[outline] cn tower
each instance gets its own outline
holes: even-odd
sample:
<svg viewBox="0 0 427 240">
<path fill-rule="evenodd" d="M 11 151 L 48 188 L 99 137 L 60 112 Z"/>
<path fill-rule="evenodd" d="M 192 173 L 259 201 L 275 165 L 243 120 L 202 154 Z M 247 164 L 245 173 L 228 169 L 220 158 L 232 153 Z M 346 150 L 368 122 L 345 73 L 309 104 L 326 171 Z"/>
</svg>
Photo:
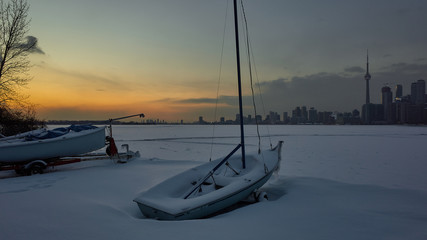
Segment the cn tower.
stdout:
<svg viewBox="0 0 427 240">
<path fill-rule="evenodd" d="M 365 114 L 365 122 L 369 124 L 370 123 L 369 108 L 370 101 L 369 86 L 369 80 L 371 79 L 371 75 L 369 73 L 369 58 L 368 49 L 367 51 L 367 60 L 366 69 L 366 73 L 364 77 L 366 81 L 366 102 L 365 109 L 366 113 Z"/>
</svg>

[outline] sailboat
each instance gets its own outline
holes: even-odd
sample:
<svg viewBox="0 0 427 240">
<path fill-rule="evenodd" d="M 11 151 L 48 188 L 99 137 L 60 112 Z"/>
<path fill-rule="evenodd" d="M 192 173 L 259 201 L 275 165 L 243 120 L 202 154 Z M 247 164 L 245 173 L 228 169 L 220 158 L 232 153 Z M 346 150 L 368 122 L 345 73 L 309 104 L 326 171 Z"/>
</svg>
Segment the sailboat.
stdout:
<svg viewBox="0 0 427 240">
<path fill-rule="evenodd" d="M 269 150 L 260 152 L 253 154 L 246 154 L 245 149 L 245 143 L 243 117 L 240 64 L 239 41 L 237 9 L 237 0 L 234 0 L 234 18 L 236 47 L 240 122 L 240 142 L 226 157 L 215 160 L 209 162 L 183 172 L 166 180 L 137 196 L 134 200 L 143 214 L 147 217 L 162 220 L 180 220 L 204 218 L 214 214 L 239 202 L 249 197 L 265 184 L 279 167 L 281 159 L 281 147 L 283 142 L 280 140 L 276 147 Z M 240 150 L 240 154 L 236 152 Z"/>
</svg>

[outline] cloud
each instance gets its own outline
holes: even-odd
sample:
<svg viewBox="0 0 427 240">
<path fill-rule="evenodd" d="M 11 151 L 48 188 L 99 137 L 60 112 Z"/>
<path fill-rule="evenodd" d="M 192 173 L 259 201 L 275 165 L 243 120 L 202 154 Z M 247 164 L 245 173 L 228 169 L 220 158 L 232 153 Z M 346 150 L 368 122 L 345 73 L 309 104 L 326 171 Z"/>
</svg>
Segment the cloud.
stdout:
<svg viewBox="0 0 427 240">
<path fill-rule="evenodd" d="M 355 66 L 353 67 L 349 67 L 344 69 L 345 72 L 356 73 L 361 73 L 365 72 L 365 68 L 364 70 L 363 68 L 359 66 Z"/>
<path fill-rule="evenodd" d="M 293 109 L 298 106 L 314 107 L 319 111 L 331 111 L 350 112 L 356 109 L 360 110 L 365 101 L 365 96 L 366 92 L 364 75 L 366 70 L 359 66 L 347 67 L 341 72 L 336 73 L 324 72 L 302 76 L 295 76 L 291 78 L 280 78 L 259 83 L 255 90 L 261 89 L 262 95 L 262 103 L 258 92 L 255 97 L 258 114 L 264 114 L 270 111 L 275 111 L 279 113 L 287 112 L 290 114 Z M 381 88 L 386 85 L 390 86 L 393 89 L 396 84 L 402 84 L 404 89 L 404 94 L 410 94 L 410 84 L 415 81 L 427 77 L 427 64 L 414 64 L 401 62 L 388 65 L 377 70 L 371 70 L 370 93 L 372 103 L 381 103 Z M 217 101 L 217 98 L 188 98 L 184 99 L 166 98 L 157 101 L 173 106 L 185 108 L 187 105 L 197 115 L 209 116 Z M 237 96 L 227 96 L 223 95 L 218 98 L 218 115 L 227 116 L 234 116 L 237 112 L 238 101 Z M 252 97 L 245 95 L 243 99 L 245 115 L 254 113 L 250 110 L 252 105 Z"/>
<path fill-rule="evenodd" d="M 187 99 L 175 100 L 176 103 L 182 103 L 187 104 L 185 103 L 192 104 L 214 104 L 218 103 L 219 104 L 223 104 L 231 106 L 235 106 L 238 104 L 238 100 L 237 96 L 227 96 L 223 95 L 218 98 L 219 99 L 213 98 L 191 98 Z M 247 98 L 247 96 L 244 96 L 244 98 Z"/>
<path fill-rule="evenodd" d="M 417 62 L 423 62 L 427 60 L 427 58 L 418 58 L 414 60 Z"/>
<path fill-rule="evenodd" d="M 42 63 L 37 66 L 55 73 L 73 78 L 74 78 L 79 82 L 68 82 L 70 84 L 75 87 L 78 86 L 82 86 L 86 88 L 90 86 L 95 86 L 97 91 L 105 91 L 113 89 L 116 91 L 120 90 L 125 91 L 132 89 L 129 82 L 126 81 L 111 75 L 106 76 L 102 76 L 98 74 L 85 71 L 83 72 L 78 71 L 74 70 L 69 70 L 53 67 L 46 63 Z M 66 82 L 63 82 L 64 85 Z"/>
<path fill-rule="evenodd" d="M 350 67 L 345 69 L 343 73 L 330 73 L 324 72 L 303 76 L 297 76 L 287 80 L 282 78 L 264 82 L 260 84 L 263 94 L 265 105 L 271 107 L 271 110 L 279 112 L 292 110 L 297 106 L 301 106 L 314 107 L 319 110 L 324 111 L 345 111 L 349 112 L 355 109 L 360 109 L 365 100 L 365 90 L 364 69 L 360 67 Z M 402 84 L 404 89 L 404 94 L 410 94 L 410 84 L 419 79 L 427 79 L 427 64 L 413 64 L 401 62 L 389 65 L 377 71 L 371 71 L 372 78 L 370 82 L 370 94 L 372 103 L 381 103 L 381 88 L 386 85 L 393 87 L 397 84 Z M 348 72 L 354 73 L 349 76 Z"/>
<path fill-rule="evenodd" d="M 397 63 L 386 66 L 381 69 L 383 71 L 379 74 L 386 75 L 393 74 L 394 76 L 399 77 L 414 77 L 418 75 L 419 75 L 418 78 L 423 77 L 425 77 L 427 73 L 427 64 L 412 64 L 402 62 L 398 63 Z"/>
<path fill-rule="evenodd" d="M 203 104 L 208 103 L 213 104 L 217 102 L 218 101 L 214 98 L 190 98 L 188 99 L 184 99 L 175 101 L 175 102 L 184 103 L 188 103 Z"/>
<path fill-rule="evenodd" d="M 353 77 L 332 73 L 321 72 L 321 73 L 298 77 L 293 77 L 291 81 L 286 81 L 283 79 L 279 79 L 268 82 L 264 82 L 261 86 L 264 102 L 266 106 L 271 106 L 271 110 L 280 112 L 293 110 L 296 106 L 316 107 L 319 110 L 328 110 L 351 111 L 355 108 L 361 105 L 362 98 L 358 94 L 362 89 L 363 85 L 361 80 L 357 77 Z"/>
<path fill-rule="evenodd" d="M 45 54 L 43 50 L 39 47 L 38 46 L 38 40 L 36 37 L 32 36 L 27 36 L 26 38 L 27 42 L 22 43 L 17 47 L 20 48 L 25 49 L 29 49 L 30 54 L 31 53 L 42 54 L 44 55 Z"/>
<path fill-rule="evenodd" d="M 98 120 L 96 121 L 102 120 L 106 121 L 111 118 L 115 116 L 124 116 L 130 114 L 124 110 L 118 109 L 103 109 L 91 108 L 85 109 L 81 107 L 74 107 L 39 107 L 38 112 L 41 118 L 51 120 Z"/>
</svg>

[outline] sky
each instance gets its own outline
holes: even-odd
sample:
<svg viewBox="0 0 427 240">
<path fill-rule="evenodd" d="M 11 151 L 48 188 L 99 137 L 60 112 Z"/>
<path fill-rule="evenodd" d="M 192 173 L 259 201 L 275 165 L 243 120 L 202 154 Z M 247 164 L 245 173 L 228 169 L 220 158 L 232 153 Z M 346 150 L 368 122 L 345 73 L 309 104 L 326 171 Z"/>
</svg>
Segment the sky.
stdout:
<svg viewBox="0 0 427 240">
<path fill-rule="evenodd" d="M 144 113 L 147 119 L 159 119 L 171 122 L 196 122 L 200 116 L 209 121 L 223 117 L 234 119 L 237 112 L 237 84 L 232 16 L 232 2 L 228 0 L 124 0 L 120 1 L 106 0 L 28 0 L 30 4 L 29 16 L 31 20 L 29 35 L 38 39 L 38 51 L 29 57 L 33 66 L 29 74 L 33 78 L 24 91 L 37 107 L 38 117 L 47 120 L 101 120 L 133 114 Z M 371 102 L 380 103 L 381 88 L 387 85 L 394 90 L 395 84 L 402 84 L 404 94 L 410 94 L 410 84 L 420 79 L 427 80 L 427 35 L 426 24 L 427 0 L 363 0 L 357 1 L 327 0 L 323 1 L 311 0 L 269 0 L 265 1 L 245 0 L 244 5 L 248 25 L 253 67 L 253 84 L 256 96 L 258 114 L 264 115 L 270 111 L 290 113 L 297 106 L 313 107 L 320 111 L 332 111 L 349 112 L 355 109 L 360 110 L 365 100 L 365 80 L 367 49 L 369 51 Z M 244 106 L 244 115 L 253 114 L 251 93 L 244 39 L 241 35 Z"/>
</svg>

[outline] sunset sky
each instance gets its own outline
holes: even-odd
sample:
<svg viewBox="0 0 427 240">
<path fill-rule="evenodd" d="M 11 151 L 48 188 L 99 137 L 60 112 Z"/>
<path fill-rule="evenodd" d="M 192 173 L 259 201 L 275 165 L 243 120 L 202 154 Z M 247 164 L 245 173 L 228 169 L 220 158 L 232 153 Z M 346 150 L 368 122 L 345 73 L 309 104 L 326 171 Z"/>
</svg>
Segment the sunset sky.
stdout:
<svg viewBox="0 0 427 240">
<path fill-rule="evenodd" d="M 172 122 L 183 120 L 187 122 L 196 121 L 200 115 L 207 120 L 213 120 L 219 78 L 220 82 L 217 117 L 234 118 L 237 112 L 234 38 L 232 30 L 232 2 L 228 0 L 120 0 L 29 0 L 31 24 L 29 35 L 37 37 L 40 53 L 29 56 L 33 66 L 30 73 L 33 79 L 25 90 L 30 96 L 30 100 L 37 105 L 39 118 L 50 120 L 102 120 L 130 114 L 145 113 L 147 119 L 162 119 Z M 375 0 L 348 1 L 336 0 L 265 0 L 245 0 L 245 8 L 258 80 L 266 110 L 258 109 L 261 115 L 264 111 L 289 112 L 297 106 L 314 107 L 320 111 L 350 111 L 361 108 L 365 98 L 364 79 L 367 48 L 369 52 L 371 76 L 371 102 L 380 103 L 380 90 L 385 84 L 393 88 L 397 84 L 403 84 L 404 95 L 410 92 L 410 83 L 420 79 L 427 79 L 427 35 L 426 24 L 427 1 Z M 247 73 L 243 75 L 245 100 L 249 100 L 250 91 Z M 245 114 L 254 114 L 249 108 L 251 102 L 245 101 Z M 221 67 L 221 52 L 225 25 L 224 53 Z"/>
</svg>

